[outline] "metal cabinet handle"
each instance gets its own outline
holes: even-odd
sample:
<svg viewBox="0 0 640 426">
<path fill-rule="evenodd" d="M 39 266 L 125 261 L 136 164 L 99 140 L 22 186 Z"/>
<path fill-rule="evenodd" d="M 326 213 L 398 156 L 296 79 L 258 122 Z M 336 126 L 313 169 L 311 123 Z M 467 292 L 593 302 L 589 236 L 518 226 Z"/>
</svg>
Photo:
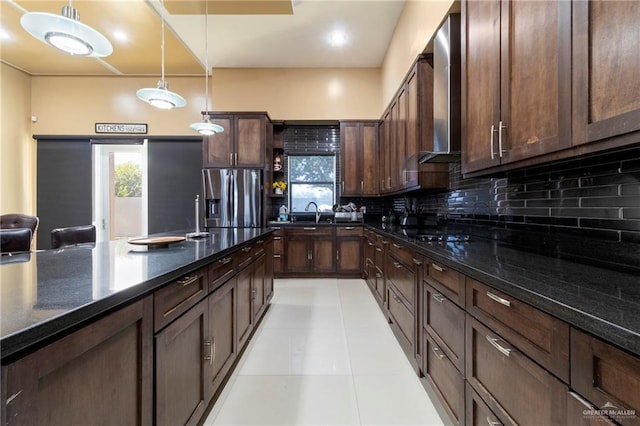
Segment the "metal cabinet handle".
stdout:
<svg viewBox="0 0 640 426">
<path fill-rule="evenodd" d="M 232 167 L 233 165 L 233 153 L 230 153 L 230 158 L 229 163 Z"/>
<path fill-rule="evenodd" d="M 344 194 L 344 190 L 345 184 L 344 179 L 341 183 L 341 193 Z"/>
<path fill-rule="evenodd" d="M 275 238 L 274 236 L 274 240 L 281 240 L 281 237 L 280 236 L 276 236 Z"/>
<path fill-rule="evenodd" d="M 256 244 L 263 244 L 264 242 L 264 240 L 262 239 L 257 241 L 256 240 Z"/>
<path fill-rule="evenodd" d="M 389 244 L 388 243 L 388 241 L 386 240 L 382 240 L 382 244 L 385 245 Z"/>
<path fill-rule="evenodd" d="M 502 426 L 502 423 L 496 420 L 492 420 L 488 415 L 486 418 L 486 420 L 489 426 Z"/>
<path fill-rule="evenodd" d="M 400 244 L 392 243 L 393 246 L 398 249 L 402 249 L 402 246 L 398 245 Z"/>
<path fill-rule="evenodd" d="M 307 256 L 308 260 L 312 260 L 312 250 L 308 250 Z"/>
<path fill-rule="evenodd" d="M 251 251 L 251 247 L 245 247 L 241 249 L 243 252 L 247 253 Z"/>
<path fill-rule="evenodd" d="M 376 251 L 381 252 L 383 251 L 382 248 L 378 247 L 376 247 Z"/>
<path fill-rule="evenodd" d="M 488 297 L 497 302 L 505 306 L 510 307 L 511 302 L 510 301 L 495 294 L 489 291 L 487 291 L 486 294 Z"/>
<path fill-rule="evenodd" d="M 220 263 L 224 265 L 229 263 L 233 260 L 232 259 L 231 257 L 226 257 L 219 260 L 217 261 Z"/>
<path fill-rule="evenodd" d="M 503 347 L 503 346 L 498 343 L 498 338 L 494 338 L 488 335 L 487 334 L 486 338 L 489 343 L 500 352 L 504 355 L 508 357 L 509 357 L 510 353 L 513 349 Z"/>
<path fill-rule="evenodd" d="M 209 347 L 208 355 L 204 355 L 204 360 L 209 361 L 209 364 L 212 366 L 215 355 L 215 349 L 214 338 L 212 337 L 211 339 L 204 342 L 204 345 Z"/>
<path fill-rule="evenodd" d="M 317 229 L 316 227 L 304 227 L 303 230 L 308 231 L 313 231 Z"/>
<path fill-rule="evenodd" d="M 494 160 L 495 158 L 494 148 L 493 141 L 494 141 L 495 125 L 492 124 L 491 127 L 490 143 L 491 159 Z"/>
<path fill-rule="evenodd" d="M 360 182 L 361 186 L 360 184 L 361 188 L 361 192 L 364 192 L 364 182 L 362 181 Z"/>
<path fill-rule="evenodd" d="M 395 262 L 394 261 L 393 266 L 398 269 L 402 267 L 402 266 L 399 262 Z"/>
<path fill-rule="evenodd" d="M 199 276 L 195 275 L 197 276 L 187 276 L 177 281 L 177 284 L 181 285 L 184 287 L 188 286 L 194 283 L 198 280 Z"/>
<path fill-rule="evenodd" d="M 502 158 L 505 151 L 503 149 L 503 129 L 507 128 L 503 123 L 502 121 L 499 122 L 498 139 L 499 157 Z"/>
<path fill-rule="evenodd" d="M 436 346 L 432 346 L 432 350 L 434 354 L 435 354 L 437 358 L 442 360 L 445 356 L 442 352 L 440 348 Z"/>
<path fill-rule="evenodd" d="M 356 229 L 356 227 L 348 226 L 343 228 L 346 230 L 352 230 Z"/>
<path fill-rule="evenodd" d="M 381 273 L 375 273 L 376 278 L 381 278 L 383 277 Z"/>
<path fill-rule="evenodd" d="M 273 258 L 281 258 L 281 255 L 279 254 L 275 254 L 274 253 Z"/>
<path fill-rule="evenodd" d="M 374 245 L 371 241 L 367 241 L 367 243 L 369 246 L 373 246 Z"/>
<path fill-rule="evenodd" d="M 444 272 L 445 269 L 442 267 L 434 263 L 431 264 L 432 268 L 440 272 Z"/>
<path fill-rule="evenodd" d="M 235 156 L 235 164 L 237 167 L 238 163 L 238 154 L 236 151 Z"/>
<path fill-rule="evenodd" d="M 412 258 L 413 263 L 418 266 L 423 264 L 424 263 L 420 260 L 415 258 Z"/>
<path fill-rule="evenodd" d="M 434 293 L 431 297 L 439 303 L 442 304 L 446 299 L 447 298 L 438 293 Z"/>
</svg>

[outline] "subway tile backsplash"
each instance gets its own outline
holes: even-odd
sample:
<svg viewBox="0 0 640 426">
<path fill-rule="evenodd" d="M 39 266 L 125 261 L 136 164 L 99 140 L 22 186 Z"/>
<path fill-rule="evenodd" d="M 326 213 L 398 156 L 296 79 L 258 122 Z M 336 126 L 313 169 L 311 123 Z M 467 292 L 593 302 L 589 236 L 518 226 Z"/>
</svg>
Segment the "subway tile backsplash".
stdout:
<svg viewBox="0 0 640 426">
<path fill-rule="evenodd" d="M 559 232 L 576 232 L 613 241 L 640 241 L 640 147 L 633 148 L 510 172 L 500 177 L 466 179 L 462 178 L 460 163 L 453 163 L 450 168 L 450 191 L 446 196 L 416 195 L 419 211 L 439 214 L 442 218 L 456 222 Z M 403 210 L 405 197 L 395 199 L 394 209 Z M 439 205 L 433 201 L 442 201 Z"/>
</svg>

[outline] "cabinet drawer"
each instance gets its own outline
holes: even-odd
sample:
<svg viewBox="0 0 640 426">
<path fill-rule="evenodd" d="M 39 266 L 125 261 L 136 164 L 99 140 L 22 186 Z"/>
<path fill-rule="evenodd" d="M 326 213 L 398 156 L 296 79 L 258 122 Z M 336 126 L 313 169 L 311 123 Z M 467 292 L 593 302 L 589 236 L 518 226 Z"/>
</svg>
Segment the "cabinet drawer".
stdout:
<svg viewBox="0 0 640 426">
<path fill-rule="evenodd" d="M 609 405 L 614 405 L 616 410 L 635 410 L 635 415 L 616 416 L 612 419 L 624 425 L 640 425 L 640 359 L 618 349 L 598 339 L 571 328 L 571 387 L 586 399 L 601 409 L 606 410 Z"/>
<path fill-rule="evenodd" d="M 570 391 L 567 398 L 567 424 L 573 426 L 611 426 L 616 425 L 608 418 L 600 413 L 599 409 L 574 392 Z"/>
<path fill-rule="evenodd" d="M 206 296 L 208 292 L 207 277 L 207 268 L 203 268 L 186 275 L 175 281 L 166 285 L 154 293 L 154 330 L 156 332 L 177 318 L 200 300 Z"/>
<path fill-rule="evenodd" d="M 252 254 L 253 249 L 251 245 L 242 248 L 235 253 L 233 257 L 234 259 L 234 268 L 239 271 L 248 265 L 251 261 L 253 257 L 253 252 Z"/>
<path fill-rule="evenodd" d="M 253 243 L 252 248 L 252 256 L 256 258 L 258 257 L 265 252 L 265 248 L 267 240 L 266 238 L 262 238 Z"/>
<path fill-rule="evenodd" d="M 392 255 L 398 260 L 404 264 L 408 267 L 413 267 L 414 263 L 414 259 L 415 253 L 411 250 L 399 243 L 395 242 L 391 242 L 389 246 L 389 250 Z"/>
<path fill-rule="evenodd" d="M 466 393 L 465 397 L 466 401 L 465 403 L 466 411 L 466 424 L 470 426 L 500 426 L 504 423 L 500 422 L 496 416 L 467 382 L 465 388 Z"/>
<path fill-rule="evenodd" d="M 450 362 L 461 372 L 464 373 L 464 350 L 465 328 L 465 314 L 463 310 L 446 297 L 428 285 L 424 283 L 423 292 L 423 304 L 424 308 L 423 313 L 423 326 L 429 333 L 432 339 L 445 353 Z"/>
<path fill-rule="evenodd" d="M 337 227 L 336 230 L 336 234 L 338 237 L 345 236 L 358 236 L 362 237 L 363 235 L 363 228 L 360 226 L 346 226 L 344 227 Z"/>
<path fill-rule="evenodd" d="M 410 311 L 413 312 L 415 300 L 414 293 L 415 295 L 415 275 L 413 271 L 409 269 L 402 263 L 398 261 L 393 257 L 389 256 L 387 260 L 386 270 L 388 279 L 393 285 L 397 291 L 399 296 L 403 298 Z"/>
<path fill-rule="evenodd" d="M 233 265 L 233 257 L 230 255 L 217 260 L 210 265 L 208 270 L 209 280 L 208 291 L 211 292 L 215 291 L 218 287 L 225 283 L 228 279 L 232 277 L 234 272 Z"/>
<path fill-rule="evenodd" d="M 467 316 L 466 325 L 466 373 L 468 381 L 496 415 L 502 423 L 531 424 L 534 418 L 537 425 L 566 425 L 566 395 L 569 388 L 518 350 L 509 342 L 470 316 Z"/>
<path fill-rule="evenodd" d="M 309 226 L 299 226 L 291 227 L 286 229 L 286 236 L 298 236 L 302 235 L 307 236 L 307 235 L 320 236 L 331 236 L 335 235 L 333 227 L 327 226 L 315 226 L 311 225 Z"/>
<path fill-rule="evenodd" d="M 392 322 L 398 326 L 399 330 L 404 338 L 407 347 L 411 347 L 414 340 L 414 318 L 412 313 L 390 287 L 387 287 L 387 304 L 389 312 L 392 318 Z"/>
<path fill-rule="evenodd" d="M 508 340 L 520 350 L 567 383 L 569 382 L 569 325 L 539 310 L 467 277 L 467 311 Z"/>
<path fill-rule="evenodd" d="M 283 252 L 283 247 L 282 236 L 278 235 L 274 235 L 273 239 L 274 241 L 274 254 L 282 254 Z"/>
<path fill-rule="evenodd" d="M 462 274 L 438 262 L 426 258 L 424 259 L 425 271 L 425 275 L 424 280 L 459 306 L 465 308 L 465 276 Z"/>
<path fill-rule="evenodd" d="M 422 332 L 425 351 L 423 355 L 424 364 L 423 368 L 426 379 L 434 389 L 451 420 L 452 424 L 457 425 L 463 425 L 465 412 L 464 385 L 464 376 L 459 372 L 443 350 L 425 331 Z"/>
</svg>

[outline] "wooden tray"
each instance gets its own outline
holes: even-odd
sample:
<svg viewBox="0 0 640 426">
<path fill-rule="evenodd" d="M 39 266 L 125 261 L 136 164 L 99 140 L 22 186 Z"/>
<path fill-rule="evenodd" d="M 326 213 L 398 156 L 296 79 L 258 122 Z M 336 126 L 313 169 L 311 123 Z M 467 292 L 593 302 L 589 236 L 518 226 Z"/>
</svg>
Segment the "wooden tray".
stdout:
<svg viewBox="0 0 640 426">
<path fill-rule="evenodd" d="M 135 238 L 128 241 L 129 244 L 137 245 L 141 245 L 151 247 L 168 247 L 168 245 L 185 241 L 186 238 L 182 236 L 163 236 L 159 237 Z"/>
</svg>

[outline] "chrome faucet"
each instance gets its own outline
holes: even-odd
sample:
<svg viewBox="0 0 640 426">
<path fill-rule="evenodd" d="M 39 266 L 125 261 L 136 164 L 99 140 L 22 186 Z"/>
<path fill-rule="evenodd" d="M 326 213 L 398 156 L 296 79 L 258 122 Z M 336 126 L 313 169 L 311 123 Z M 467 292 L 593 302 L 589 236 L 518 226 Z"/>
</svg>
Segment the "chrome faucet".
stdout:
<svg viewBox="0 0 640 426">
<path fill-rule="evenodd" d="M 315 222 L 318 223 L 320 218 L 320 212 L 319 212 L 317 203 L 316 203 L 312 201 L 308 203 L 305 208 L 305 211 L 308 212 L 310 207 L 312 204 L 316 207 Z"/>
</svg>

